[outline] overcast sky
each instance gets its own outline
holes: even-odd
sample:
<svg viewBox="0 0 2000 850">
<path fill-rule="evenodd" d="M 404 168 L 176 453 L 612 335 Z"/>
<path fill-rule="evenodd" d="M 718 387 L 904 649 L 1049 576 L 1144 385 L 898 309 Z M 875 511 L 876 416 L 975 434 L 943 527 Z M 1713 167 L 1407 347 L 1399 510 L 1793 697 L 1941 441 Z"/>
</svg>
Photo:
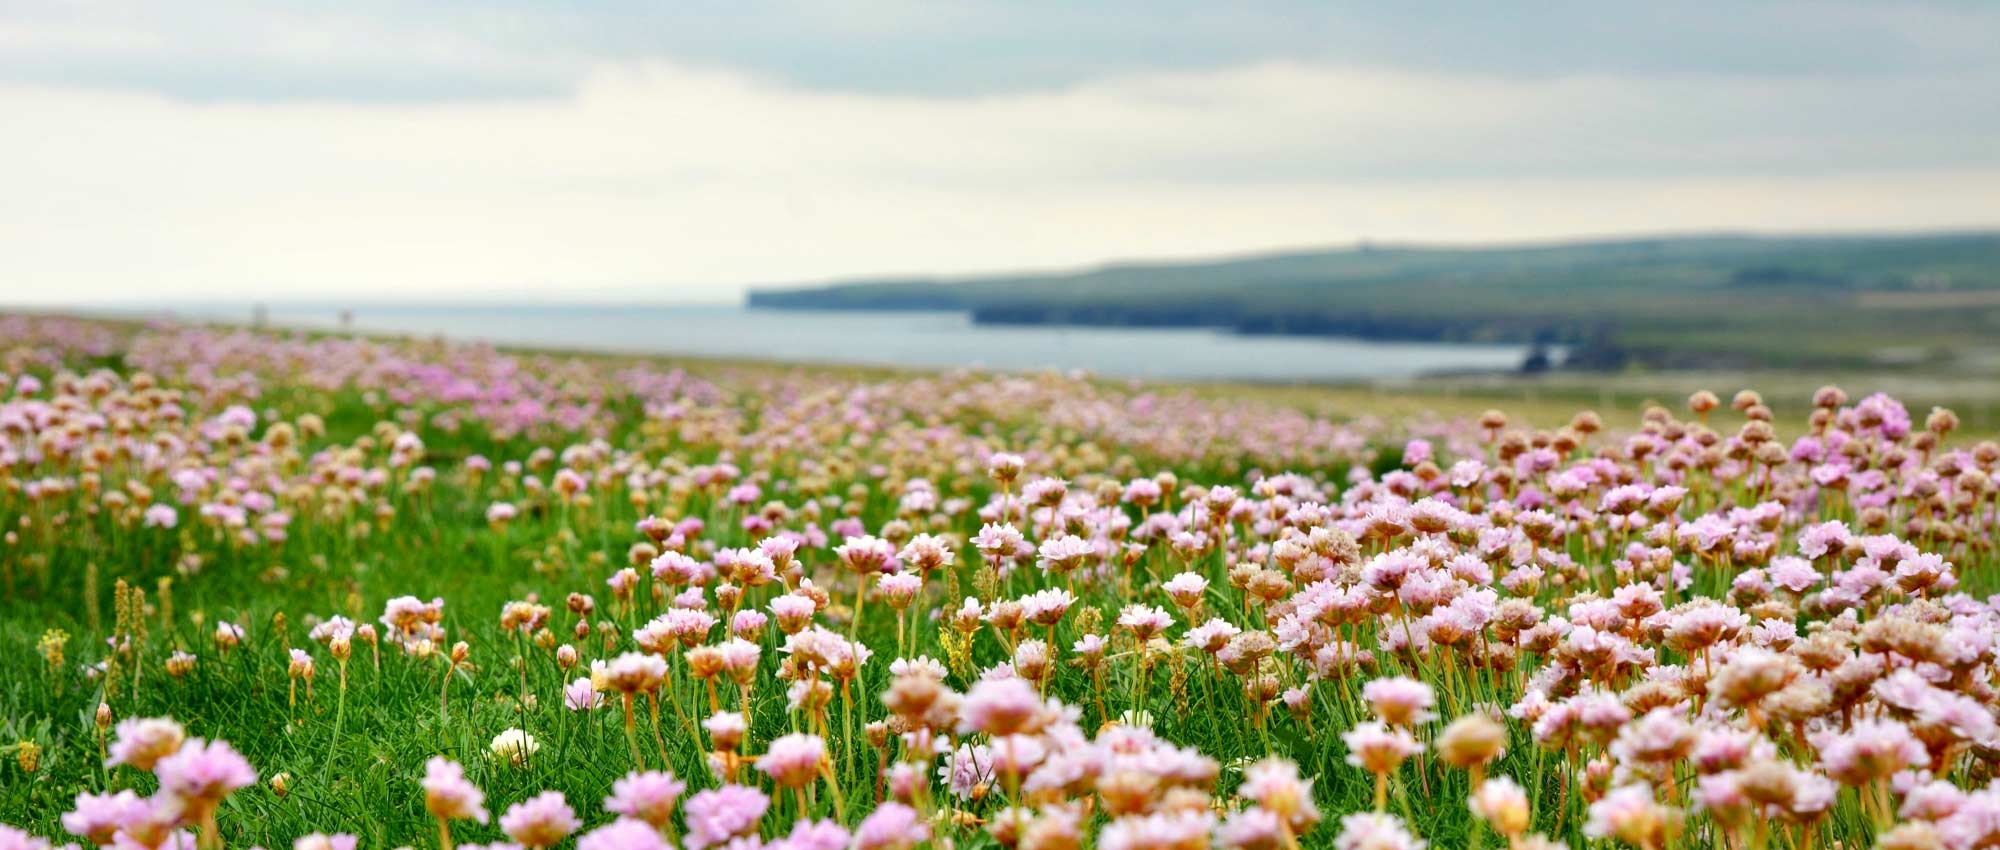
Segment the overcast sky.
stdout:
<svg viewBox="0 0 2000 850">
<path fill-rule="evenodd" d="M 1692 230 L 1864 231 L 2000 227 L 2000 4 L 1933 2 L 1226 3 L 1123 0 L 1092 2 L 469 2 L 0 2 L 0 303 L 286 298 L 735 299 L 746 285 L 901 273 L 962 273 L 1375 241 L 1483 241 Z"/>
</svg>

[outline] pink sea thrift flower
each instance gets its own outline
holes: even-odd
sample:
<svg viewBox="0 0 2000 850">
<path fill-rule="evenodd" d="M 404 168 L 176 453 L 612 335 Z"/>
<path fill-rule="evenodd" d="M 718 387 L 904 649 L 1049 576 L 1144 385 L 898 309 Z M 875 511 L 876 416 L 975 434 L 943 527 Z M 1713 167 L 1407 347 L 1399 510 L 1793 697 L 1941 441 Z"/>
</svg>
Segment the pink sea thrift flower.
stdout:
<svg viewBox="0 0 2000 850">
<path fill-rule="evenodd" d="M 1407 677 L 1397 677 L 1370 680 L 1363 688 L 1363 698 L 1367 701 L 1378 718 L 1389 725 L 1406 727 L 1432 720 L 1435 716 L 1431 710 L 1435 705 L 1435 693 L 1431 686 Z"/>
<path fill-rule="evenodd" d="M 643 771 L 630 773 L 614 783 L 612 796 L 604 800 L 604 808 L 608 811 L 647 823 L 657 828 L 664 828 L 670 824 L 675 805 L 686 789 L 686 783 L 678 780 L 671 771 Z"/>
<path fill-rule="evenodd" d="M 1400 819 L 1391 815 L 1370 812 L 1346 815 L 1341 820 L 1341 829 L 1334 839 L 1334 847 L 1338 850 L 1425 850 L 1427 843 L 1411 834 Z"/>
<path fill-rule="evenodd" d="M 151 770 L 158 761 L 175 753 L 180 749 L 185 738 L 185 730 L 170 718 L 130 718 L 120 721 L 115 730 L 115 738 L 109 748 L 106 768 L 124 764 L 143 770 Z"/>
<path fill-rule="evenodd" d="M 590 677 L 579 677 L 564 688 L 564 702 L 566 707 L 572 711 L 584 711 L 593 710 L 603 706 L 605 702 L 604 696 L 596 690 Z"/>
<path fill-rule="evenodd" d="M 672 850 L 671 845 L 667 844 L 656 827 L 643 821 L 627 818 L 620 818 L 580 836 L 577 843 L 577 850 Z"/>
<path fill-rule="evenodd" d="M 759 790 L 739 785 L 725 785 L 719 788 L 704 790 L 690 797 L 684 806 L 687 835 L 684 843 L 692 850 L 701 850 L 753 832 L 769 807 L 769 797 Z"/>
<path fill-rule="evenodd" d="M 781 787 L 797 788 L 807 786 L 816 780 L 827 755 L 826 743 L 817 735 L 794 733 L 771 740 L 765 754 L 757 759 L 755 766 Z"/>
<path fill-rule="evenodd" d="M 930 829 L 913 808 L 899 802 L 888 801 L 877 807 L 855 830 L 853 847 L 857 850 L 906 850 L 923 844 L 930 839 Z"/>
<path fill-rule="evenodd" d="M 153 813 L 153 804 L 130 790 L 123 790 L 118 792 L 101 794 L 81 793 L 77 796 L 74 809 L 60 817 L 63 828 L 74 835 L 81 836 L 94 845 L 103 846 L 111 843 L 115 833 L 140 827 L 148 823 Z"/>
<path fill-rule="evenodd" d="M 160 760 L 155 766 L 162 793 L 186 804 L 211 806 L 235 791 L 257 782 L 257 774 L 248 761 L 224 741 L 207 742 L 199 738 L 189 740 L 173 755 Z"/>
<path fill-rule="evenodd" d="M 330 835 L 318 831 L 296 839 L 293 846 L 294 850 L 355 850 L 359 839 L 353 834 L 338 833 Z"/>
<path fill-rule="evenodd" d="M 489 815 L 483 805 L 486 796 L 481 790 L 466 779 L 462 765 L 441 757 L 433 757 L 426 764 L 426 777 L 422 780 L 427 811 L 440 820 L 472 820 L 482 823 L 487 822 Z"/>
<path fill-rule="evenodd" d="M 544 848 L 552 846 L 578 829 L 581 825 L 560 791 L 546 791 L 537 796 L 512 806 L 498 819 L 502 830 L 513 840 L 527 848 Z"/>
<path fill-rule="evenodd" d="M 962 732 L 976 731 L 999 737 L 1032 730 L 1041 717 L 1044 706 L 1034 687 L 1023 679 L 1009 678 L 983 680 L 972 687 L 961 704 L 959 724 Z"/>
</svg>

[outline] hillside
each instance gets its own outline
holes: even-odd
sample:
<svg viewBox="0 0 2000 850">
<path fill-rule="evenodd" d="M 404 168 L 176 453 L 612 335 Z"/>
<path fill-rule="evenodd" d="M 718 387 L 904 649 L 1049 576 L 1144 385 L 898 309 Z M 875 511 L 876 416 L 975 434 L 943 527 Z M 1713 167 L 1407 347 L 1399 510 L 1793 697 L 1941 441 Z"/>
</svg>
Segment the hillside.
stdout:
<svg viewBox="0 0 2000 850">
<path fill-rule="evenodd" d="M 1371 246 L 1176 263 L 1122 263 L 1073 272 L 846 282 L 820 286 L 757 289 L 748 298 L 752 307 L 787 309 L 956 309 L 969 311 L 979 323 L 1216 327 L 1244 333 L 1335 335 L 1397 340 L 1543 342 L 1571 345 L 1580 366 L 1673 365 L 1821 366 L 1878 363 L 1888 359 L 1948 362 L 2000 335 L 2000 232 L 1906 236 L 1774 237 L 1728 235 L 1651 238 L 1492 247 Z"/>
</svg>

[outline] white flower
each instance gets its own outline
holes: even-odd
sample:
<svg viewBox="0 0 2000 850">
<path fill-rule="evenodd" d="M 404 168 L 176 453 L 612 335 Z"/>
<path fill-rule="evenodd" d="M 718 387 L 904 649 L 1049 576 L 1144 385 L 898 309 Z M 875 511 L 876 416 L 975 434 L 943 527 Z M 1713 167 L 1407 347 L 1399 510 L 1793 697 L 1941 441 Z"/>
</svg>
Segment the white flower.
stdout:
<svg viewBox="0 0 2000 850">
<path fill-rule="evenodd" d="M 510 728 L 495 736 L 490 745 L 490 752 L 495 759 L 504 759 L 517 766 L 524 764 L 529 757 L 539 750 L 540 744 L 533 736 L 518 728 Z"/>
</svg>

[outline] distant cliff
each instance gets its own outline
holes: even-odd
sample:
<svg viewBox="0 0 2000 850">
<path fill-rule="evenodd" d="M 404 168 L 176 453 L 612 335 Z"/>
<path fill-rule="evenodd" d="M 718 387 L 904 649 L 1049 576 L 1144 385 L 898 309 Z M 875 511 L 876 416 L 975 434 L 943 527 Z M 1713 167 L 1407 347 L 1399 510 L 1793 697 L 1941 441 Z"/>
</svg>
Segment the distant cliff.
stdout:
<svg viewBox="0 0 2000 850">
<path fill-rule="evenodd" d="M 1879 349 L 1917 343 L 1947 350 L 1979 344 L 2000 324 L 2000 233 L 1954 233 L 1910 236 L 1777 237 L 1709 235 L 1488 247 L 1369 246 L 1181 263 L 1129 263 L 1071 272 L 942 279 L 860 281 L 802 288 L 758 289 L 749 295 L 750 307 L 799 309 L 964 310 L 979 324 L 1212 327 L 1253 334 L 1328 335 L 1385 340 L 1561 343 L 1572 347 L 1573 361 L 1605 369 L 1629 365 L 1707 365 L 1820 366 L 1867 363 Z"/>
</svg>

